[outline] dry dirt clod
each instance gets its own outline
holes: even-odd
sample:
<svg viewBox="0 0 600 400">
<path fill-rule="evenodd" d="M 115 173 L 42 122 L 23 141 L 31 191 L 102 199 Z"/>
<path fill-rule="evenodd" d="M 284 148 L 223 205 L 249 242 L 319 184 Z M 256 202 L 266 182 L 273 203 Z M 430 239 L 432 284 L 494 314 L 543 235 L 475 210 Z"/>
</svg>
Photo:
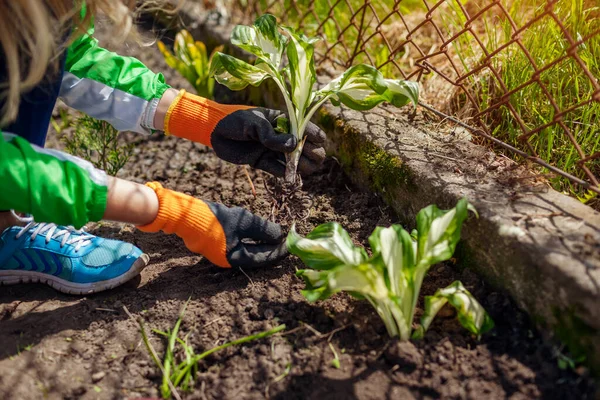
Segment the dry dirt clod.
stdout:
<svg viewBox="0 0 600 400">
<path fill-rule="evenodd" d="M 385 359 L 389 364 L 396 365 L 402 370 L 408 372 L 414 371 L 418 366 L 422 364 L 422 356 L 412 342 L 395 340 L 389 343 L 383 354 Z"/>
<path fill-rule="evenodd" d="M 98 372 L 93 374 L 91 378 L 93 383 L 96 383 L 100 381 L 105 377 L 106 373 L 102 371 L 100 371 Z"/>
</svg>

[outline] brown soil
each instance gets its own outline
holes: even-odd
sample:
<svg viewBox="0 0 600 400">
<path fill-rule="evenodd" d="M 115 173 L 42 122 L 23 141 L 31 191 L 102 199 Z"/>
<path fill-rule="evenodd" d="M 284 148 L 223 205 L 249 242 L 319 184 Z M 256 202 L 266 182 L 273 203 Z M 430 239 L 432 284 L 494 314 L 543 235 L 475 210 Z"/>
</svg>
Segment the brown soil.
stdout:
<svg viewBox="0 0 600 400">
<path fill-rule="evenodd" d="M 62 295 L 42 285 L 24 285 L 2 288 L 0 297 L 0 399 L 82 398 L 103 399 L 157 397 L 161 376 L 143 345 L 135 322 L 128 318 L 122 307 L 144 320 L 148 328 L 171 329 L 184 302 L 191 298 L 181 330 L 198 353 L 217 344 L 285 323 L 294 332 L 231 348 L 210 357 L 202 363 L 193 392 L 180 394 L 187 399 L 260 399 L 264 398 L 359 399 L 502 399 L 578 399 L 593 398 L 595 388 L 585 369 L 559 370 L 553 346 L 545 345 L 526 317 L 504 295 L 487 287 L 468 270 L 460 272 L 448 264 L 434 267 L 425 281 L 422 294 L 429 294 L 459 278 L 485 306 L 496 322 L 496 328 L 478 341 L 458 325 L 451 310 L 444 309 L 422 341 L 399 346 L 388 338 L 384 326 L 369 305 L 341 293 L 320 304 L 310 304 L 301 296 L 302 282 L 293 274 L 299 260 L 291 257 L 273 268 L 246 271 L 218 269 L 198 255 L 190 254 L 178 238 L 160 234 L 145 234 L 120 224 L 99 224 L 93 233 L 134 243 L 151 256 L 151 262 L 139 280 L 108 292 L 83 298 Z M 242 169 L 218 160 L 208 148 L 181 140 L 155 136 L 138 139 L 135 156 L 120 175 L 141 182 L 155 179 L 164 185 L 204 199 L 245 207 L 264 217 L 271 217 L 272 201 L 264 186 L 274 187 L 274 180 L 258 172 L 251 172 L 258 194 L 253 197 Z M 322 222 L 338 221 L 347 229 L 356 243 L 365 244 L 374 226 L 395 223 L 395 216 L 375 194 L 359 190 L 343 174 L 339 166 L 331 160 L 320 173 L 304 180 L 304 193 L 312 199 L 309 217 L 297 223 L 299 231 L 304 234 Z M 128 48 L 151 67 L 166 70 L 154 51 Z M 165 342 L 155 334 L 150 339 L 162 356 Z M 340 356 L 341 369 L 332 367 L 333 354 L 328 341 Z M 170 72 L 166 77 L 175 85 L 185 84 Z"/>
</svg>

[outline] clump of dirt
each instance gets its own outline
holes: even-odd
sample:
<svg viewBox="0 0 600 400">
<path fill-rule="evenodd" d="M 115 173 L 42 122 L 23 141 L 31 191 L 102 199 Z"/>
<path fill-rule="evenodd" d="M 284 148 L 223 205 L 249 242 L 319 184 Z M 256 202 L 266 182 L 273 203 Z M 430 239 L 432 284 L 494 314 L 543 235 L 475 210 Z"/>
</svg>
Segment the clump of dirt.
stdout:
<svg viewBox="0 0 600 400">
<path fill-rule="evenodd" d="M 594 398 L 595 386 L 585 369 L 559 370 L 555 348 L 544 343 L 525 317 L 506 296 L 486 286 L 469 270 L 459 271 L 450 265 L 435 265 L 423 283 L 423 295 L 427 295 L 459 278 L 481 302 L 497 323 L 495 330 L 478 340 L 461 327 L 450 309 L 442 311 L 422 341 L 400 345 L 388 337 L 383 324 L 369 304 L 341 293 L 319 304 L 309 304 L 299 292 L 304 286 L 294 273 L 300 262 L 294 256 L 271 268 L 241 271 L 216 268 L 200 256 L 190 253 L 177 237 L 161 234 L 145 234 L 123 224 L 102 223 L 95 226 L 93 233 L 134 243 L 151 256 L 151 263 L 137 281 L 98 295 L 84 297 L 64 296 L 42 285 L 23 285 L 1 288 L 0 297 L 0 399 L 68 398 L 103 399 L 157 397 L 161 376 L 141 342 L 136 322 L 129 319 L 123 308 L 143 319 L 148 327 L 166 331 L 174 325 L 183 304 L 190 299 L 181 331 L 198 353 L 226 341 L 286 323 L 286 333 L 216 353 L 202 362 L 193 390 L 181 396 L 190 399 L 334 399 L 397 399 L 426 398 L 465 399 L 535 398 L 574 399 Z M 242 168 L 218 160 L 209 148 L 176 138 L 156 136 L 138 137 L 134 156 L 119 176 L 140 182 L 155 180 L 167 187 L 204 199 L 246 208 L 267 219 L 272 217 L 274 179 L 254 170 L 251 175 L 257 193 L 254 197 Z M 366 245 L 368 237 L 376 225 L 388 225 L 398 220 L 378 196 L 355 187 L 332 160 L 318 173 L 305 179 L 301 195 L 311 200 L 308 214 L 296 220 L 298 232 L 305 234 L 323 222 L 336 221 L 344 226 L 356 244 Z M 168 70 L 155 50 L 126 47 L 121 52 L 135 54 L 153 69 L 167 71 L 167 79 L 175 86 L 187 85 Z M 165 342 L 159 335 L 151 335 L 151 342 L 162 356 Z M 333 366 L 333 348 L 339 356 L 340 368 Z"/>
</svg>

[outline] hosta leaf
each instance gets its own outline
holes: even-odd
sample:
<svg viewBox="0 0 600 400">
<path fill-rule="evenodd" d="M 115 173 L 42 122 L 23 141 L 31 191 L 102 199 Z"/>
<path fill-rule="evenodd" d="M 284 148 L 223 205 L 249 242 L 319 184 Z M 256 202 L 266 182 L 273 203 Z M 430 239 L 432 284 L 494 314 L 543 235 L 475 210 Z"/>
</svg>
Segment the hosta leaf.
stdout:
<svg viewBox="0 0 600 400">
<path fill-rule="evenodd" d="M 217 81 L 232 90 L 240 90 L 249 85 L 258 86 L 266 79 L 270 77 L 269 73 L 258 66 L 254 66 L 229 55 L 218 52 L 213 55 L 210 68 L 210 75 L 215 77 Z"/>
<path fill-rule="evenodd" d="M 457 317 L 462 326 L 475 335 L 483 334 L 493 328 L 494 323 L 485 310 L 481 305 L 463 285 L 460 281 L 455 281 L 447 287 L 439 290 L 432 296 L 426 296 L 425 301 L 424 312 L 421 318 L 421 326 L 414 336 L 421 337 L 428 328 L 438 311 L 447 303 L 451 304 L 457 311 Z"/>
<path fill-rule="evenodd" d="M 274 71 L 278 70 L 280 65 L 287 38 L 279 32 L 275 17 L 269 14 L 265 14 L 257 19 L 253 26 L 247 26 L 239 25 L 234 28 L 231 37 L 231 43 L 257 56 L 274 67 Z"/>
<path fill-rule="evenodd" d="M 223 51 L 224 47 L 224 45 L 220 45 L 220 46 L 215 47 L 211 53 L 209 58 L 208 61 L 209 67 L 210 65 L 215 54 L 216 54 Z"/>
<path fill-rule="evenodd" d="M 400 108 L 410 102 L 416 105 L 418 98 L 419 91 L 417 82 L 387 79 L 374 67 L 363 64 L 360 64 L 352 67 L 317 92 L 317 97 L 332 97 L 332 102 L 338 101 L 351 108 L 357 110 L 368 110 L 383 102 L 388 102 Z"/>
<path fill-rule="evenodd" d="M 282 115 L 276 119 L 276 124 L 275 131 L 279 133 L 283 133 L 286 134 L 290 132 L 290 123 L 289 119 Z"/>
<path fill-rule="evenodd" d="M 394 296 L 401 297 L 409 283 L 410 271 L 414 266 L 414 262 L 413 241 L 408 233 L 400 225 L 393 225 L 388 228 L 377 227 L 369 238 L 369 242 L 373 251 L 373 257 L 380 256 L 385 267 L 390 284 L 389 285 Z"/>
<path fill-rule="evenodd" d="M 205 44 L 197 40 L 194 44 L 187 44 L 190 49 L 190 53 L 192 56 L 194 67 L 198 75 L 203 78 L 208 76 L 209 70 L 209 63 L 207 51 Z"/>
<path fill-rule="evenodd" d="M 208 65 L 208 54 L 206 46 L 203 42 L 199 41 L 195 41 L 194 45 L 197 49 L 201 57 L 203 64 Z"/>
<path fill-rule="evenodd" d="M 158 47 L 164 58 L 167 64 L 181 74 L 184 78 L 190 82 L 196 81 L 198 77 L 195 69 L 192 63 L 186 63 L 172 54 L 162 42 L 158 42 Z M 186 56 L 188 60 L 190 60 L 189 53 Z"/>
<path fill-rule="evenodd" d="M 341 291 L 345 291 L 371 298 L 373 300 L 388 300 L 388 291 L 383 277 L 374 266 L 368 263 L 356 265 L 343 264 L 331 269 L 323 270 L 301 270 L 297 272 L 297 276 L 302 277 L 306 283 L 306 287 L 303 293 L 309 301 L 324 300 L 333 294 Z"/>
<path fill-rule="evenodd" d="M 185 30 L 181 30 L 181 31 L 177 33 L 174 43 L 174 51 L 177 57 L 185 63 L 189 65 L 193 61 L 189 53 L 188 46 L 189 44 L 193 45 L 194 41 L 190 33 Z"/>
<path fill-rule="evenodd" d="M 308 267 L 318 270 L 331 269 L 340 265 L 357 265 L 366 261 L 367 256 L 363 248 L 354 246 L 347 232 L 337 223 L 333 223 L 322 224 L 316 228 L 304 238 L 297 234 L 294 225 L 290 231 L 287 238 L 287 247 L 291 253 L 298 256 Z"/>
<path fill-rule="evenodd" d="M 159 41 L 157 44 L 159 50 L 163 56 L 168 66 L 172 68 L 177 70 L 177 61 L 178 61 L 174 55 L 173 55 L 162 41 Z"/>
<path fill-rule="evenodd" d="M 306 286 L 302 293 L 310 302 L 314 302 L 318 300 L 325 300 L 334 293 L 330 290 L 327 284 L 327 271 L 321 271 L 309 269 L 299 270 L 296 273 L 297 276 L 303 278 L 306 284 Z"/>
<path fill-rule="evenodd" d="M 201 48 L 199 48 L 194 44 L 188 44 L 188 53 L 192 61 L 192 65 L 193 69 L 198 77 L 202 78 L 208 74 L 208 67 L 206 59 L 206 52 L 203 57 L 201 52 Z M 206 51 L 204 47 L 204 52 Z"/>
<path fill-rule="evenodd" d="M 456 207 L 448 211 L 438 209 L 436 205 L 431 205 L 421 210 L 417 216 L 418 246 L 417 264 L 423 266 L 427 266 L 450 259 L 460 238 L 461 228 L 464 221 L 468 215 L 468 210 L 475 210 L 464 197 L 457 203 Z"/>
<path fill-rule="evenodd" d="M 383 277 L 375 267 L 369 263 L 357 265 L 344 265 L 336 268 L 329 274 L 328 279 L 329 286 L 336 291 L 347 291 L 353 293 L 357 293 L 375 299 L 388 299 L 388 290 Z"/>
<path fill-rule="evenodd" d="M 313 95 L 313 87 L 316 81 L 316 74 L 314 64 L 314 44 L 319 38 L 308 38 L 304 35 L 300 34 L 289 28 L 284 28 L 291 38 L 287 46 L 287 53 L 289 65 L 288 73 L 291 85 L 292 96 L 292 100 L 298 111 L 299 115 L 304 115 L 305 109 L 309 106 L 312 101 Z"/>
</svg>

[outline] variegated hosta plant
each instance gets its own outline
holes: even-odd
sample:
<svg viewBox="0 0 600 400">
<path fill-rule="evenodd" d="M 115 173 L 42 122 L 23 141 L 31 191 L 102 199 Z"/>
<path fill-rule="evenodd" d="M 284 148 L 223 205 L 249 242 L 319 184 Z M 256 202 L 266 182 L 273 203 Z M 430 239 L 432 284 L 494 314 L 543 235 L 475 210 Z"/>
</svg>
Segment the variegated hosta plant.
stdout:
<svg viewBox="0 0 600 400">
<path fill-rule="evenodd" d="M 199 95 L 211 99 L 213 98 L 214 80 L 210 75 L 210 65 L 213 55 L 218 51 L 222 50 L 223 46 L 216 47 L 209 57 L 205 44 L 199 41 L 195 41 L 190 33 L 186 30 L 182 30 L 176 34 L 172 54 L 162 41 L 158 41 L 158 47 L 168 65 L 180 73 L 196 90 Z"/>
<path fill-rule="evenodd" d="M 353 66 L 319 90 L 315 90 L 316 76 L 314 61 L 314 44 L 319 38 L 309 38 L 289 28 L 278 25 L 274 16 L 267 14 L 258 18 L 252 26 L 235 26 L 231 38 L 233 44 L 255 55 L 257 59 L 253 66 L 232 56 L 219 53 L 215 54 L 211 67 L 211 72 L 218 82 L 233 90 L 241 90 L 248 85 L 259 86 L 265 79 L 273 79 L 278 86 L 285 100 L 289 121 L 289 133 L 298 138 L 298 146 L 287 158 L 285 180 L 291 183 L 295 183 L 297 166 L 304 145 L 303 136 L 308 123 L 320 106 L 330 99 L 336 104 L 342 103 L 350 108 L 357 110 L 365 110 L 370 109 L 383 102 L 388 102 L 398 107 L 403 106 L 410 102 L 416 104 L 418 97 L 418 86 L 415 82 L 387 79 L 375 68 L 362 64 Z"/>
<path fill-rule="evenodd" d="M 458 280 L 447 287 L 439 290 L 434 295 L 425 297 L 424 312 L 417 327 L 413 332 L 413 319 L 423 279 L 432 265 L 450 259 L 460 238 L 461 227 L 470 210 L 475 211 L 466 199 L 461 199 L 454 209 L 444 211 L 431 204 L 417 214 L 417 229 L 410 234 L 399 225 L 393 225 L 388 228 L 377 227 L 369 238 L 372 254 L 369 258 L 364 248 L 354 246 L 347 232 L 338 223 L 327 223 L 316 228 L 304 238 L 299 236 L 293 228 L 287 237 L 287 245 L 291 253 L 297 255 L 310 269 L 299 270 L 296 274 L 306 281 L 306 289 L 302 292 L 309 301 L 323 300 L 337 292 L 346 291 L 358 297 L 368 299 L 384 322 L 389 334 L 405 340 L 422 337 L 439 310 L 447 303 L 456 308 L 459 322 L 473 334 L 480 335 L 493 327 L 493 321 L 479 303 Z"/>
</svg>

